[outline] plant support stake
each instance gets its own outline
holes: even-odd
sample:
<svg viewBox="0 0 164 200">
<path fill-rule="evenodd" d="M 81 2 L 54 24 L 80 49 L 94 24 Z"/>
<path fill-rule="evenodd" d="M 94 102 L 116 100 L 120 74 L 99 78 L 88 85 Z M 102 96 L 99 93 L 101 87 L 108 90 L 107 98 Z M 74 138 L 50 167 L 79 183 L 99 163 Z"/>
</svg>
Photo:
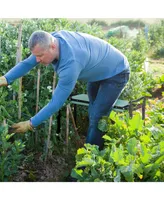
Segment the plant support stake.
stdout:
<svg viewBox="0 0 164 200">
<path fill-rule="evenodd" d="M 39 109 L 39 99 L 40 85 L 40 79 L 41 73 L 40 72 L 40 68 L 38 68 L 37 73 L 37 90 L 36 103 L 36 115 Z M 38 133 L 36 129 L 35 134 L 35 142 L 37 145 L 38 137 Z"/>
<path fill-rule="evenodd" d="M 53 116 L 51 116 L 49 122 L 48 136 L 47 141 L 46 150 L 45 163 L 47 160 L 49 147 L 51 134 L 52 130 L 52 124 Z M 53 96 L 53 92 L 55 88 L 56 82 L 56 74 L 54 71 L 53 82 L 52 90 L 52 94 Z"/>
<path fill-rule="evenodd" d="M 68 143 L 69 137 L 68 139 L 69 135 L 69 105 L 67 105 L 66 108 L 66 147 L 67 145 L 66 149 L 67 147 L 66 151 L 68 154 Z"/>
<path fill-rule="evenodd" d="M 41 76 L 40 72 L 40 68 L 38 68 L 37 75 L 37 92 L 36 105 L 36 115 L 39 109 L 39 98 L 40 84 L 40 74 Z"/>
<path fill-rule="evenodd" d="M 21 23 L 19 27 L 18 38 L 17 49 L 16 64 L 20 62 L 22 59 L 21 43 L 22 33 L 22 25 Z M 21 115 L 22 99 L 22 76 L 19 80 L 19 84 L 18 99 L 18 119 L 21 119 Z"/>
<path fill-rule="evenodd" d="M 76 136 L 78 139 L 80 138 L 78 133 L 78 129 L 77 129 L 75 121 L 71 108 L 70 104 L 68 104 L 68 107 L 70 115 L 72 120 L 73 126 Z M 78 142 L 76 143 L 80 144 L 79 139 Z"/>
</svg>

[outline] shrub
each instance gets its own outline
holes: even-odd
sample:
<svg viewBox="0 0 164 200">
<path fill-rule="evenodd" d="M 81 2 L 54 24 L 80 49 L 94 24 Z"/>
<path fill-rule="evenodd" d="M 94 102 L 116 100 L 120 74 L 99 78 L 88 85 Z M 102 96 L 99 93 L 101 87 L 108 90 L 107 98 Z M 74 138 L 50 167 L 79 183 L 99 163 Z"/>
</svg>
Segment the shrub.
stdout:
<svg viewBox="0 0 164 200">
<path fill-rule="evenodd" d="M 151 121 L 147 121 L 145 127 L 142 119 L 140 114 L 136 112 L 132 119 L 127 116 L 119 116 L 114 112 L 112 112 L 110 118 L 106 118 L 102 119 L 99 123 L 99 129 L 106 133 L 103 137 L 105 141 L 105 147 L 103 151 L 99 151 L 98 146 L 94 145 L 86 144 L 84 148 L 80 148 L 77 152 L 76 159 L 76 165 L 72 172 L 72 176 L 77 179 L 81 182 L 122 182 L 126 182 L 164 181 L 164 143 L 163 128 L 159 126 L 151 124 Z"/>
<path fill-rule="evenodd" d="M 6 126 L 0 126 L 0 181 L 8 181 L 12 180 L 12 176 L 18 172 L 18 168 L 20 164 L 21 159 L 24 157 L 22 153 L 22 150 L 23 152 L 25 146 L 23 142 L 20 140 L 15 140 L 14 142 L 10 142 L 10 140 L 13 136 L 15 134 L 8 134 L 8 127 Z"/>
</svg>

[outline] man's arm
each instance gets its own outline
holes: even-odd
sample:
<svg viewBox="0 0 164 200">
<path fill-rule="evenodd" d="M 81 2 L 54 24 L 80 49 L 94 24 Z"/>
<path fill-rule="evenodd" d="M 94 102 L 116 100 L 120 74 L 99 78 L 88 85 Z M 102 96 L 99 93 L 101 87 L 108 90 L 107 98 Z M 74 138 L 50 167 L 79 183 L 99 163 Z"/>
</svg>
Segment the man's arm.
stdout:
<svg viewBox="0 0 164 200">
<path fill-rule="evenodd" d="M 12 126 L 14 134 L 15 133 L 23 133 L 29 130 L 33 130 L 33 128 L 39 125 L 44 121 L 48 119 L 48 118 L 59 110 L 67 99 L 71 93 L 74 88 L 79 75 L 82 69 L 81 65 L 79 63 L 72 61 L 73 62 L 68 62 L 64 67 L 63 65 L 59 71 L 59 80 L 56 88 L 53 94 L 52 100 L 43 108 L 33 117 L 30 120 L 23 122 L 18 123 Z"/>
<path fill-rule="evenodd" d="M 59 74 L 59 80 L 56 88 L 54 91 L 51 101 L 43 108 L 33 117 L 30 119 L 32 124 L 32 126 L 36 127 L 44 121 L 48 119 L 48 118 L 59 110 L 63 105 L 71 93 L 74 88 L 80 72 L 81 67 L 79 63 L 75 62 L 74 62 L 64 67 L 63 65 L 61 72 Z"/>
<path fill-rule="evenodd" d="M 18 78 L 22 77 L 23 76 L 28 73 L 31 69 L 37 65 L 39 63 L 36 61 L 36 57 L 33 55 L 30 56 L 26 59 L 20 62 L 5 74 L 4 77 L 6 78 L 7 82 L 7 84 L 11 84 L 12 82 Z"/>
</svg>

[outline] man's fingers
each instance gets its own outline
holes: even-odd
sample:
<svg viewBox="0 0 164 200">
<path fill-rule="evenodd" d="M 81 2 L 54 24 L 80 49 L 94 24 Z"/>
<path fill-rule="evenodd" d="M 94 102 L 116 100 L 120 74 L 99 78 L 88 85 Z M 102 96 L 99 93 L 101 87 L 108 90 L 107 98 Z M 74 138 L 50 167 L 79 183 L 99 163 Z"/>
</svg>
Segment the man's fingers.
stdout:
<svg viewBox="0 0 164 200">
<path fill-rule="evenodd" d="M 13 133 L 17 133 L 21 132 L 22 128 L 20 128 L 19 124 L 15 124 L 11 126 L 11 129 Z"/>
<path fill-rule="evenodd" d="M 17 128 L 15 128 L 11 127 L 9 131 L 9 132 L 14 133 L 18 132 L 17 131 Z"/>
<path fill-rule="evenodd" d="M 18 124 L 14 124 L 10 127 L 14 129 L 16 128 L 19 128 L 20 124 L 19 126 L 19 122 Z"/>
<path fill-rule="evenodd" d="M 23 133 L 27 131 L 32 129 L 32 127 L 30 125 L 30 121 L 26 121 L 24 122 L 20 122 L 12 125 L 11 128 L 14 133 Z"/>
<path fill-rule="evenodd" d="M 9 133 L 14 133 L 15 129 L 11 127 L 9 127 L 8 132 Z"/>
<path fill-rule="evenodd" d="M 16 133 L 23 133 L 22 129 L 18 128 L 17 130 L 16 128 Z"/>
<path fill-rule="evenodd" d="M 13 130 L 12 128 L 12 132 L 15 133 L 23 133 L 22 129 L 18 128 L 14 128 Z"/>
</svg>

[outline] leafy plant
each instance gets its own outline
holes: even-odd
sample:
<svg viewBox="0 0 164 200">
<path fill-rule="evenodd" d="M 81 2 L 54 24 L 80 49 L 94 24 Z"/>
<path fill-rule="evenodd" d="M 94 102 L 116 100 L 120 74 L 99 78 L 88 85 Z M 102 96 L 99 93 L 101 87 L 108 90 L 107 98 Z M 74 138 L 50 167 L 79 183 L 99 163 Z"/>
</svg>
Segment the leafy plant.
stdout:
<svg viewBox="0 0 164 200">
<path fill-rule="evenodd" d="M 154 24 L 151 25 L 149 31 L 149 43 L 152 48 L 151 47 L 152 51 L 152 57 L 159 58 L 164 57 L 164 49 L 163 51 L 164 47 L 164 20 L 161 20 L 160 23 Z"/>
<path fill-rule="evenodd" d="M 149 117 L 153 125 L 154 124 L 158 124 L 164 127 L 164 105 L 163 101 L 157 100 L 159 99 L 153 99 L 155 100 L 150 100 L 148 101 L 148 105 L 146 107 L 147 113 L 147 117 Z"/>
<path fill-rule="evenodd" d="M 122 99 L 134 100 L 139 98 L 143 96 L 151 96 L 150 92 L 153 87 L 155 84 L 156 83 L 154 79 L 153 78 L 151 79 L 152 76 L 148 74 L 143 73 L 145 72 L 139 73 L 131 72 L 129 81 L 120 97 Z"/>
<path fill-rule="evenodd" d="M 93 19 L 87 22 L 87 23 L 91 25 L 98 24 L 100 26 L 106 26 L 104 27 L 108 26 L 108 23 L 106 21 L 102 20 Z"/>
<path fill-rule="evenodd" d="M 123 25 L 129 26 L 131 28 L 141 28 L 139 27 L 143 28 L 145 25 L 145 23 L 141 20 L 127 20 L 125 21 L 122 20 L 115 22 L 110 25 L 110 27 L 115 27 Z"/>
<path fill-rule="evenodd" d="M 24 157 L 22 153 L 23 149 L 24 151 L 25 144 L 20 140 L 15 140 L 14 142 L 10 142 L 10 139 L 13 137 L 14 133 L 10 134 L 8 134 L 8 127 L 6 126 L 0 126 L 0 181 L 8 181 L 12 180 L 12 176 L 18 172 L 18 168 L 20 164 L 21 159 Z"/>
<path fill-rule="evenodd" d="M 110 118 L 105 118 L 99 123 L 99 127 L 101 131 L 105 131 L 107 133 L 103 136 L 105 141 L 105 146 L 104 150 L 100 151 L 98 150 L 98 146 L 95 145 L 85 144 L 85 148 L 82 148 L 77 151 L 76 160 L 76 165 L 72 172 L 72 176 L 80 181 L 93 181 L 97 182 L 101 181 L 108 182 L 122 182 L 129 181 L 127 182 L 148 181 L 164 181 L 164 154 L 163 129 L 160 127 L 156 128 L 155 134 L 150 123 L 145 127 L 140 114 L 137 112 L 131 120 L 128 116 L 117 116 L 116 113 L 112 112 Z M 112 124 L 110 119 L 116 123 Z"/>
</svg>

